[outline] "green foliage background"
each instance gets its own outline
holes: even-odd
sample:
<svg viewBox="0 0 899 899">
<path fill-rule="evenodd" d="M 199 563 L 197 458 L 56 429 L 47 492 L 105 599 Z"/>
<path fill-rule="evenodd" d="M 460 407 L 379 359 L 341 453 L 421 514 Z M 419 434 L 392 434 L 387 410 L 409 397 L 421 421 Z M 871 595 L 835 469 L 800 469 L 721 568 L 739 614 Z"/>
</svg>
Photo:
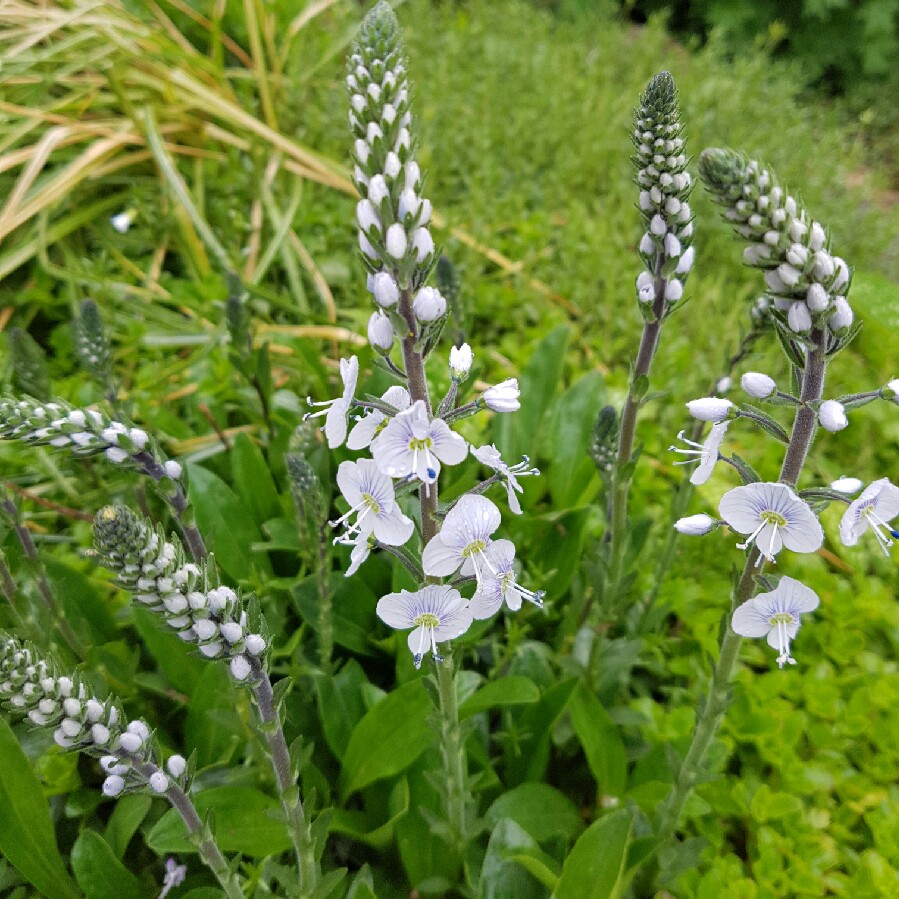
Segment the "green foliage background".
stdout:
<svg viewBox="0 0 899 899">
<path fill-rule="evenodd" d="M 560 863 L 582 832 L 586 846 L 627 844 L 620 805 L 653 811 L 671 779 L 670 754 L 685 750 L 738 556 L 722 533 L 679 543 L 676 566 L 650 611 L 639 602 L 651 583 L 652 560 L 668 534 L 670 493 L 681 477 L 665 450 L 685 421 L 684 401 L 707 392 L 736 344 L 760 285 L 706 197 L 696 190 L 697 256 L 687 308 L 667 326 L 652 385 L 666 393 L 646 408 L 640 430 L 643 454 L 633 501 L 635 541 L 647 540 L 632 610 L 593 629 L 578 630 L 579 611 L 591 595 L 590 550 L 602 530 L 598 477 L 585 452 L 593 419 L 602 403 L 621 404 L 640 323 L 633 294 L 638 234 L 629 140 L 632 109 L 651 74 L 668 67 L 679 85 L 689 148 L 730 144 L 765 159 L 833 232 L 833 248 L 856 268 L 852 301 L 867 327 L 833 369 L 833 394 L 875 388 L 894 375 L 899 319 L 899 214 L 860 140 L 842 125 L 841 108 L 801 103 L 802 75 L 755 52 L 724 60 L 718 44 L 688 51 L 654 22 L 638 29 L 609 19 L 556 17 L 514 0 L 432 4 L 411 0 L 398 9 L 409 47 L 427 189 L 448 226 L 437 234 L 463 275 L 463 331 L 476 351 L 476 377 L 487 382 L 522 373 L 523 412 L 490 424 L 471 420 L 464 436 L 532 455 L 545 476 L 527 481 L 523 517 L 503 522 L 532 581 L 548 589 L 548 611 L 503 618 L 462 641 L 472 787 L 487 829 L 471 860 L 482 896 L 547 896 L 556 876 L 558 897 L 582 895 Z M 326 864 L 356 870 L 353 895 L 441 894 L 457 877 L 426 821 L 438 802 L 427 772 L 439 767 L 422 690 L 403 641 L 376 622 L 376 597 L 405 583 L 403 571 L 377 556 L 350 582 L 333 573 L 340 674 L 327 679 L 315 667 L 314 588 L 285 478 L 282 455 L 308 395 L 333 396 L 336 358 L 358 349 L 370 308 L 355 250 L 352 197 L 281 170 L 266 183 L 273 148 L 256 136 L 243 149 L 214 141 L 173 83 L 150 99 L 163 121 L 184 119 L 179 145 L 215 152 L 178 156 L 180 171 L 217 237 L 236 261 L 252 241 L 254 204 L 268 189 L 311 257 L 278 248 L 251 298 L 257 342 L 269 341 L 273 380 L 271 429 L 262 420 L 254 393 L 232 371 L 222 339 L 225 284 L 149 160 L 78 183 L 0 245 L 0 306 L 48 350 L 54 390 L 74 403 L 96 402 L 97 392 L 73 366 L 68 318 L 83 295 L 96 298 L 110 326 L 126 401 L 135 419 L 188 461 L 197 517 L 229 581 L 258 592 L 276 642 L 275 672 L 297 683 L 286 701 L 288 738 L 302 734 L 311 754 L 302 786 L 335 807 Z M 825 551 L 813 558 L 785 557 L 781 568 L 817 589 L 823 604 L 799 634 L 796 669 L 779 672 L 766 645 L 748 645 L 710 778 L 689 803 L 680 848 L 663 860 L 659 884 L 677 897 L 896 896 L 899 867 L 899 789 L 896 569 L 871 543 L 847 551 L 836 537 L 837 510 L 828 510 Z M 28 491 L 28 517 L 71 623 L 89 650 L 85 666 L 100 693 L 115 692 L 156 726 L 163 744 L 198 752 L 201 806 L 214 809 L 225 850 L 243 853 L 246 872 L 262 877 L 264 855 L 281 848 L 264 773 L 255 765 L 229 767 L 254 749 L 248 707 L 221 670 L 197 660 L 125 602 L 85 555 L 89 526 L 65 509 L 91 513 L 114 498 L 135 502 L 135 485 L 107 464 L 1 446 L 4 479 Z M 165 854 L 188 848 L 164 804 L 140 797 L 104 802 L 95 764 L 56 752 L 45 734 L 15 727 L 50 804 L 58 842 L 82 892 L 103 895 L 86 872 L 114 858 L 135 874 L 134 895 L 151 895 Z M 273 87 L 279 131 L 341 165 L 347 154 L 342 60 L 360 7 L 338 1 L 299 30 Z M 897 409 L 880 402 L 855 414 L 847 432 L 820 436 L 804 487 L 850 473 L 869 479 L 896 474 Z M 22 62 L 38 81 L 7 83 L 9 101 L 60 114 L 100 106 L 131 116 L 128 52 L 97 31 L 102 91 L 57 100 L 57 70 L 37 57 Z M 189 54 L 175 32 L 196 47 L 192 65 L 227 84 L 239 106 L 263 118 L 261 84 L 179 7 L 164 7 L 173 30 L 152 25 L 161 60 L 178 67 Z M 34 635 L 54 633 L 35 598 L 33 575 L 9 533 L 1 544 L 20 585 L 20 610 Z M 734 427 L 727 439 L 766 476 L 774 476 L 778 453 L 756 432 Z M 250 45 L 244 5 L 228 3 L 220 28 L 244 48 Z M 695 498 L 692 511 L 712 510 L 734 478 L 720 470 Z M 771 340 L 743 364 L 786 378 Z M 269 6 L 272 36 L 285 35 L 298 10 L 279 1 Z M 477 470 L 471 460 L 450 476 L 446 499 L 474 484 Z M 53 225 L 84 208 L 97 213 L 59 240 Z M 42 132 L 17 133 L 10 113 L 2 146 L 10 153 Z M 114 232 L 107 216 L 130 207 L 137 215 L 127 235 Z M 262 251 L 278 236 L 270 205 L 263 204 Z M 318 447 L 311 457 L 325 484 L 337 465 Z M 17 167 L 0 173 L 0 196 L 14 191 Z M 209 882 L 196 865 L 180 896 Z M 63 146 L 41 179 L 71 159 Z M 320 279 L 334 296 L 336 321 L 329 317 Z M 17 876 L 7 866 L 0 884 L 14 890 Z"/>
</svg>

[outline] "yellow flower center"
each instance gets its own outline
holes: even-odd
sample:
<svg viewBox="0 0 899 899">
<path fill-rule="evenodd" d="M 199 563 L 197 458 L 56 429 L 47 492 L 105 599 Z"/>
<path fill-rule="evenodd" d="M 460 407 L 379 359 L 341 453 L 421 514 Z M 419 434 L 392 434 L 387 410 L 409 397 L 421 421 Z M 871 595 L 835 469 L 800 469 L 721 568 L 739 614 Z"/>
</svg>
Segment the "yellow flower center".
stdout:
<svg viewBox="0 0 899 899">
<path fill-rule="evenodd" d="M 433 446 L 433 441 L 429 436 L 424 438 L 413 438 L 409 443 L 409 449 L 415 451 L 430 450 Z"/>
<path fill-rule="evenodd" d="M 486 548 L 486 543 L 481 540 L 475 540 L 470 543 L 462 550 L 461 555 L 464 557 L 470 557 L 484 552 Z"/>
<path fill-rule="evenodd" d="M 785 624 L 789 624 L 793 623 L 794 619 L 790 613 L 784 612 L 775 613 L 769 620 L 769 623 L 773 625 Z"/>
<path fill-rule="evenodd" d="M 435 628 L 439 626 L 440 622 L 438 617 L 432 613 L 423 613 L 414 619 L 414 622 L 416 626 L 428 628 Z"/>
<path fill-rule="evenodd" d="M 371 494 L 366 493 L 362 493 L 362 500 L 374 514 L 379 514 L 381 510 L 379 503 L 374 498 Z"/>
<path fill-rule="evenodd" d="M 788 523 L 786 519 L 777 512 L 767 510 L 762 512 L 760 517 L 763 522 L 781 527 L 785 527 Z"/>
</svg>

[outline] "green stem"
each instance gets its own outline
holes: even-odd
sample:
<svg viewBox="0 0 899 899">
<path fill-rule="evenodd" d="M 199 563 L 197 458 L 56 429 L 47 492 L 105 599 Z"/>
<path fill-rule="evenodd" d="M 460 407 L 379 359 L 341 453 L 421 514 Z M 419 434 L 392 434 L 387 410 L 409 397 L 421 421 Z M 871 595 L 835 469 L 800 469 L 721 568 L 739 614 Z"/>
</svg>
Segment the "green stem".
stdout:
<svg viewBox="0 0 899 899">
<path fill-rule="evenodd" d="M 466 796 L 466 758 L 459 719 L 452 653 L 447 651 L 444 662 L 437 666 L 437 674 L 439 701 L 440 739 L 446 782 L 446 814 L 455 850 L 461 856 L 467 841 Z"/>
<path fill-rule="evenodd" d="M 655 853 L 661 850 L 673 837 L 684 805 L 701 774 L 705 755 L 719 727 L 729 702 L 731 680 L 735 671 L 742 639 L 730 628 L 730 614 L 721 642 L 718 660 L 712 673 L 708 697 L 698 714 L 695 732 L 673 787 L 660 815 Z M 780 482 L 795 487 L 816 432 L 817 416 L 811 405 L 822 397 L 826 368 L 824 349 L 826 337 L 821 331 L 813 331 L 811 335 L 815 348 L 808 357 L 804 371 L 800 398 L 803 404 L 797 411 L 780 473 Z M 747 557 L 741 577 L 732 599 L 731 613 L 754 594 L 755 575 L 762 573 L 763 567 L 757 564 L 760 553 L 754 545 Z"/>
<path fill-rule="evenodd" d="M 261 721 L 261 729 L 269 746 L 269 754 L 275 775 L 280 800 L 299 866 L 301 897 L 312 897 L 319 880 L 319 870 L 315 855 L 315 848 L 310 825 L 307 821 L 298 786 L 295 781 L 290 755 L 274 699 L 272 683 L 258 658 L 250 660 L 255 684 L 253 691 Z"/>
<path fill-rule="evenodd" d="M 188 795 L 173 781 L 169 779 L 170 786 L 165 792 L 165 797 L 181 816 L 190 834 L 197 839 L 197 850 L 202 860 L 212 872 L 229 899 L 245 899 L 243 891 L 238 880 L 218 846 L 212 834 L 202 820 Z M 162 770 L 155 764 L 143 761 L 135 754 L 123 753 L 130 758 L 133 766 L 149 781 L 150 777 Z"/>
</svg>

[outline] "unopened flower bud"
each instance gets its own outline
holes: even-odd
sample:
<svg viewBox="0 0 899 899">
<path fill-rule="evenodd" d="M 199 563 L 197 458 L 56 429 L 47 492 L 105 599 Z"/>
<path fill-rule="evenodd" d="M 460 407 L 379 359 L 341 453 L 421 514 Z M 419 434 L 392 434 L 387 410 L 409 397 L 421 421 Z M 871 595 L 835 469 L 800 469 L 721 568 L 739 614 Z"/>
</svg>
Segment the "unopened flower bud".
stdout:
<svg viewBox="0 0 899 899">
<path fill-rule="evenodd" d="M 389 317 L 379 310 L 371 315 L 368 325 L 368 338 L 371 345 L 377 352 L 384 354 L 389 353 L 393 345 L 394 339 L 394 331 Z"/>
<path fill-rule="evenodd" d="M 433 254 L 435 247 L 434 242 L 429 230 L 421 226 L 413 232 L 412 239 L 412 246 L 416 253 L 416 258 L 419 263 L 423 263 Z"/>
<path fill-rule="evenodd" d="M 398 301 L 400 295 L 398 285 L 391 275 L 386 272 L 378 272 L 373 279 L 373 292 L 374 298 L 377 304 L 384 308 L 388 308 L 394 306 Z"/>
<path fill-rule="evenodd" d="M 849 270 L 845 261 L 839 257 L 834 257 L 834 262 L 836 270 L 835 277 L 831 289 L 835 292 L 841 292 L 846 293 L 843 289 L 849 283 Z"/>
<path fill-rule="evenodd" d="M 408 243 L 406 233 L 402 225 L 395 223 L 388 228 L 385 241 L 387 253 L 395 259 L 401 259 L 406 255 Z"/>
<path fill-rule="evenodd" d="M 810 228 L 808 244 L 812 250 L 817 251 L 822 250 L 826 243 L 826 233 L 823 227 L 817 222 L 813 222 Z"/>
<path fill-rule="evenodd" d="M 435 287 L 425 286 L 419 290 L 413 302 L 413 312 L 417 320 L 421 322 L 430 322 L 438 320 L 446 313 L 447 304 L 445 299 Z"/>
<path fill-rule="evenodd" d="M 266 650 L 266 641 L 260 634 L 249 634 L 246 638 L 244 643 L 246 651 L 253 656 L 257 656 Z"/>
<path fill-rule="evenodd" d="M 101 788 L 104 795 L 111 798 L 117 796 L 123 791 L 125 784 L 124 779 L 118 775 L 110 775 L 104 780 Z"/>
<path fill-rule="evenodd" d="M 238 681 L 242 681 L 247 679 L 251 672 L 251 667 L 249 662 L 243 655 L 233 656 L 230 662 L 230 670 L 233 677 Z"/>
<path fill-rule="evenodd" d="M 520 393 L 517 378 L 511 378 L 489 388 L 483 393 L 482 398 L 489 409 L 496 412 L 503 413 L 517 411 L 520 407 Z"/>
<path fill-rule="evenodd" d="M 718 526 L 718 522 L 710 516 L 704 513 L 700 513 L 679 519 L 674 525 L 675 528 L 679 533 L 692 536 L 697 536 L 706 534 L 713 530 Z"/>
<path fill-rule="evenodd" d="M 160 794 L 165 792 L 169 787 L 169 778 L 161 771 L 156 771 L 149 777 L 149 782 L 151 789 L 155 792 Z"/>
<path fill-rule="evenodd" d="M 643 303 L 652 302 L 655 298 L 655 288 L 654 279 L 651 273 L 644 271 L 638 275 L 636 280 L 637 294 L 638 300 Z"/>
<path fill-rule="evenodd" d="M 695 253 L 695 248 L 690 245 L 683 253 L 675 270 L 675 274 L 686 275 L 691 271 L 693 265 Z"/>
<path fill-rule="evenodd" d="M 686 405 L 690 415 L 698 420 L 712 422 L 719 422 L 729 418 L 734 405 L 731 401 L 724 398 L 714 397 L 706 397 L 687 402 Z"/>
<path fill-rule="evenodd" d="M 828 321 L 831 330 L 837 333 L 849 328 L 852 324 L 854 319 L 854 314 L 846 298 L 842 296 L 837 296 L 834 301 L 834 311 Z"/>
<path fill-rule="evenodd" d="M 683 285 L 681 281 L 677 279 L 671 279 L 666 284 L 664 293 L 664 297 L 667 302 L 676 302 L 682 298 L 683 294 Z"/>
<path fill-rule="evenodd" d="M 187 763 L 184 757 L 179 754 L 171 755 L 166 763 L 166 767 L 172 777 L 179 778 L 185 773 Z"/>
<path fill-rule="evenodd" d="M 821 425 L 825 430 L 832 432 L 836 432 L 841 430 L 848 426 L 848 419 L 846 415 L 844 406 L 836 400 L 827 400 L 821 403 L 818 413 L 818 418 Z"/>
<path fill-rule="evenodd" d="M 864 485 L 863 480 L 853 477 L 842 477 L 830 483 L 830 488 L 840 493 L 850 495 L 858 493 Z"/>
<path fill-rule="evenodd" d="M 468 375 L 473 361 L 473 353 L 470 346 L 465 342 L 459 347 L 454 346 L 450 349 L 449 360 L 449 365 L 451 376 L 454 380 L 461 381 L 465 379 Z"/>
<path fill-rule="evenodd" d="M 809 331 L 813 324 L 810 312 L 804 301 L 798 301 L 791 304 L 788 313 L 788 325 L 791 331 L 795 333 L 803 333 Z"/>
<path fill-rule="evenodd" d="M 750 396 L 757 399 L 763 399 L 772 395 L 776 390 L 776 382 L 766 374 L 758 372 L 746 372 L 741 379 L 741 386 L 746 393 Z"/>
<path fill-rule="evenodd" d="M 374 204 L 370 199 L 361 199 L 357 205 L 357 222 L 361 230 L 367 233 L 374 230 L 380 233 L 381 229 L 381 221 Z"/>
<path fill-rule="evenodd" d="M 807 292 L 806 301 L 809 310 L 813 312 L 820 312 L 827 308 L 829 301 L 827 292 L 823 286 L 816 282 L 811 284 Z"/>
</svg>

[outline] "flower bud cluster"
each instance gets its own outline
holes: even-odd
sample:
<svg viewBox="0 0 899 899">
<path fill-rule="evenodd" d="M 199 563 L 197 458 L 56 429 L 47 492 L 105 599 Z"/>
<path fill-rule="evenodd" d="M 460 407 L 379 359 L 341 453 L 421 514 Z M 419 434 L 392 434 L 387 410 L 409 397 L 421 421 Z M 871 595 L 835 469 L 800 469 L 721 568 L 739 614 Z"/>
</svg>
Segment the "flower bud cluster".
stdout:
<svg viewBox="0 0 899 899">
<path fill-rule="evenodd" d="M 416 292 L 413 308 L 416 319 L 423 323 L 434 322 L 446 313 L 446 301 L 437 290 L 423 286 L 435 258 L 435 245 L 428 226 L 432 209 L 430 201 L 421 195 L 423 176 L 414 157 L 415 145 L 410 107 L 410 85 L 406 75 L 406 60 L 394 14 L 387 2 L 380 3 L 369 13 L 362 25 L 349 61 L 346 81 L 350 103 L 349 121 L 355 139 L 353 149 L 353 178 L 361 197 L 356 212 L 360 248 L 369 271 L 369 288 L 378 306 L 389 314 L 375 314 L 369 322 L 369 339 L 377 352 L 388 353 L 393 341 L 392 323 L 405 334 L 403 323 L 389 315 L 400 299 L 400 290 Z"/>
<path fill-rule="evenodd" d="M 96 381 L 105 385 L 111 375 L 112 357 L 110 344 L 99 309 L 94 301 L 86 298 L 80 305 L 78 313 L 72 323 L 73 342 L 75 353 L 82 368 Z"/>
<path fill-rule="evenodd" d="M 155 449 L 150 447 L 150 438 L 144 430 L 111 419 L 101 411 L 93 409 L 78 409 L 60 400 L 44 403 L 30 397 L 18 398 L 8 396 L 0 398 L 0 438 L 22 441 L 34 445 L 45 445 L 67 449 L 77 455 L 91 455 L 103 453 L 109 461 L 139 470 L 157 479 L 165 477 L 178 480 L 183 470 L 178 462 L 163 459 Z"/>
<path fill-rule="evenodd" d="M 246 681 L 252 673 L 254 659 L 266 650 L 267 642 L 261 634 L 250 632 L 242 600 L 233 589 L 218 584 L 214 566 L 185 561 L 185 553 L 179 542 L 167 541 L 163 531 L 124 506 L 106 506 L 97 514 L 94 525 L 95 546 L 102 564 L 116 575 L 119 584 L 134 595 L 136 600 L 161 615 L 182 640 L 195 644 L 202 657 L 210 659 L 228 659 L 232 676 L 239 681 Z"/>
<path fill-rule="evenodd" d="M 855 318 L 846 298 L 852 275 L 844 260 L 829 253 L 827 233 L 822 225 L 811 219 L 799 202 L 780 187 L 774 175 L 759 163 L 731 150 L 712 148 L 704 151 L 699 159 L 700 176 L 718 204 L 725 208 L 724 217 L 750 245 L 744 250 L 744 261 L 761 270 L 778 320 L 793 334 L 804 335 L 814 328 L 827 329 L 836 337 L 844 337 Z"/>
<path fill-rule="evenodd" d="M 662 72 L 652 79 L 641 99 L 641 103 L 636 112 L 633 139 L 636 149 L 633 160 L 638 169 L 637 182 L 640 189 L 640 208 L 645 230 L 640 246 L 640 253 L 646 268 L 637 278 L 637 296 L 641 304 L 656 304 L 654 316 L 663 315 L 683 296 L 684 283 L 692 267 L 695 252 L 692 246 L 693 218 L 688 200 L 692 189 L 691 175 L 686 171 L 687 159 L 674 80 L 668 72 Z"/>
<path fill-rule="evenodd" d="M 62 748 L 83 751 L 100 758 L 100 764 L 107 776 L 103 784 L 104 795 L 116 796 L 127 787 L 150 787 L 154 792 L 163 793 L 170 787 L 170 778 L 155 766 L 151 729 L 140 719 L 125 723 L 120 707 L 110 700 L 99 700 L 92 695 L 76 676 L 60 675 L 55 665 L 40 657 L 34 649 L 0 632 L 0 702 L 13 711 L 27 717 L 34 726 L 54 728 L 54 741 Z M 169 774 L 177 783 L 186 773 L 186 763 L 182 756 L 172 756 L 168 761 Z"/>
</svg>

